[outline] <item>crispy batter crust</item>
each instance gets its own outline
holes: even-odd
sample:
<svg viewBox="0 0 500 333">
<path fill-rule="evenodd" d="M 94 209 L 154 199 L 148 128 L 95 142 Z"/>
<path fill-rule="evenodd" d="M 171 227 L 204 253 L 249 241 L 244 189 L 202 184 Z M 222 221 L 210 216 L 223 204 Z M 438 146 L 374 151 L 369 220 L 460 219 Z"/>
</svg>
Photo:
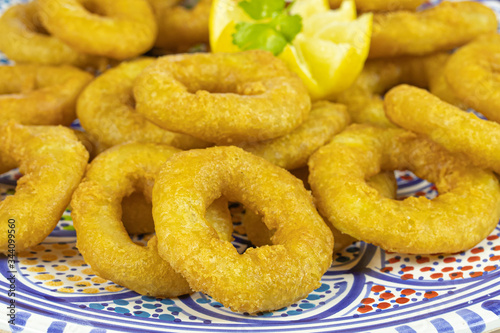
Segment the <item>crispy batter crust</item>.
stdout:
<svg viewBox="0 0 500 333">
<path fill-rule="evenodd" d="M 282 137 L 252 144 L 241 145 L 240 147 L 256 155 L 264 158 L 272 163 L 288 170 L 299 168 L 307 165 L 307 161 L 312 154 L 319 148 L 328 142 L 336 134 L 342 131 L 350 122 L 350 117 L 344 105 L 336 104 L 324 101 L 320 101 L 313 104 L 311 111 L 306 121 L 297 128 L 288 134 Z"/>
<path fill-rule="evenodd" d="M 258 246 L 271 245 L 272 243 L 271 239 L 275 231 L 267 228 L 260 215 L 253 211 L 246 209 L 241 221 L 244 227 L 247 236 L 253 245 Z M 395 199 L 397 192 L 397 182 L 393 171 L 387 171 L 373 176 L 366 181 L 368 185 L 378 190 L 384 197 Z M 331 230 L 334 237 L 334 254 L 356 241 L 356 239 L 349 235 L 341 232 L 330 223 L 327 223 Z M 310 189 L 307 179 L 309 174 L 307 167 L 293 170 L 292 172 L 295 176 L 303 181 L 306 189 Z"/>
<path fill-rule="evenodd" d="M 134 235 L 155 233 L 154 220 L 152 214 L 152 207 L 151 196 L 152 188 L 148 187 L 147 189 L 138 189 L 130 195 L 123 198 L 121 203 L 122 209 L 122 215 L 121 220 L 128 233 Z M 206 213 L 206 218 L 217 232 L 220 238 L 229 241 L 233 241 L 232 232 L 231 214 L 228 208 L 228 203 L 226 199 L 222 197 L 212 203 Z"/>
<path fill-rule="evenodd" d="M 0 127 L 0 155 L 10 157 L 16 162 L 23 177 L 18 180 L 15 195 L 11 196 L 0 202 L 0 217 L 5 223 L 0 224 L 0 253 L 6 253 L 8 249 L 8 239 L 7 222 L 10 218 L 15 220 L 15 250 L 20 251 L 37 244 L 44 240 L 56 226 L 64 211 L 70 202 L 71 196 L 82 178 L 88 161 L 88 153 L 70 129 L 62 127 L 26 126 L 8 122 Z"/>
<path fill-rule="evenodd" d="M 215 147 L 202 150 L 195 150 L 179 153 L 164 165 L 153 189 L 153 215 L 155 219 L 160 255 L 172 264 L 175 269 L 185 276 L 194 290 L 204 292 L 234 311 L 252 313 L 280 308 L 302 298 L 319 286 L 321 277 L 331 264 L 333 244 L 332 234 L 314 207 L 311 196 L 304 188 L 300 180 L 290 175 L 287 171 L 236 147 Z M 250 209 L 257 211 L 264 216 L 264 221 L 269 229 L 277 229 L 272 238 L 274 245 L 247 249 L 244 254 L 239 254 L 232 244 L 219 239 L 207 228 L 203 218 L 206 208 L 213 200 L 222 195 L 233 201 L 240 202 Z"/>
<path fill-rule="evenodd" d="M 496 226 L 500 217 L 500 187 L 497 177 L 491 172 L 469 166 L 465 161 L 455 158 L 437 143 L 408 131 L 399 129 L 384 129 L 362 125 L 350 125 L 352 126 L 334 138 L 331 143 L 317 151 L 309 161 L 310 175 L 309 179 L 319 210 L 336 228 L 356 238 L 379 246 L 386 250 L 404 253 L 456 253 L 471 248 L 487 236 Z M 410 170 L 420 177 L 435 183 L 440 195 L 432 200 L 423 197 L 410 197 L 400 201 L 387 198 L 371 187 L 367 185 L 365 180 L 381 170 Z"/>
<path fill-rule="evenodd" d="M 444 1 L 438 5 L 418 12 L 400 11 L 374 15 L 373 28 L 369 58 L 375 58 L 406 55 L 424 55 L 440 51 L 450 50 L 465 44 L 482 34 L 496 31 L 498 23 L 494 11 L 478 2 L 452 2 Z"/>
<path fill-rule="evenodd" d="M 8 58 L 18 63 L 31 63 L 45 65 L 72 65 L 83 68 L 100 69 L 104 69 L 108 62 L 105 58 L 86 54 L 79 52 L 52 35 L 49 35 L 41 24 L 36 0 L 25 4 L 19 4 L 9 7 L 0 19 L 0 31 L 2 31 L 2 38 L 0 38 L 0 50 L 7 55 Z"/>
<path fill-rule="evenodd" d="M 41 21 L 49 32 L 73 48 L 81 52 L 109 57 L 120 60 L 135 57 L 149 50 L 153 45 L 157 35 L 157 25 L 151 8 L 147 0 L 37 0 Z"/>
<path fill-rule="evenodd" d="M 82 126 L 89 134 L 94 142 L 98 142 L 98 150 L 102 151 L 112 146 L 127 142 L 147 142 L 167 144 L 182 149 L 198 148 L 205 147 L 208 143 L 184 134 L 176 133 L 160 128 L 135 111 L 135 103 L 132 93 L 133 87 L 136 77 L 155 60 L 148 58 L 142 58 L 129 62 L 125 62 L 114 68 L 107 71 L 94 80 L 84 91 L 78 101 L 77 114 Z"/>
<path fill-rule="evenodd" d="M 134 88 L 137 111 L 163 128 L 191 135 L 207 141 L 222 144 L 231 144 L 261 141 L 278 137 L 286 134 L 299 126 L 307 117 L 311 108 L 310 99 L 306 88 L 299 78 L 286 67 L 285 63 L 266 51 L 248 51 L 232 54 L 191 54 L 168 56 L 160 58 L 137 78 Z"/>
<path fill-rule="evenodd" d="M 450 55 L 444 52 L 433 54 L 428 56 L 400 57 L 384 59 L 374 59 L 367 61 L 363 70 L 352 86 L 335 97 L 335 101 L 346 105 L 353 122 L 358 123 L 366 123 L 382 127 L 396 127 L 385 115 L 382 96 L 389 89 L 400 84 L 405 83 L 427 88 L 434 94 L 446 101 L 465 109 L 465 105 L 457 97 L 448 83 L 445 77 L 444 69 Z"/>
<path fill-rule="evenodd" d="M 166 161 L 179 150 L 165 145 L 132 143 L 114 147 L 99 155 L 91 164 L 85 178 L 76 190 L 71 203 L 73 208 L 72 216 L 77 235 L 77 245 L 85 260 L 100 276 L 142 294 L 160 297 L 173 297 L 191 292 L 188 283 L 180 274 L 175 273 L 171 266 L 158 255 L 156 237 L 152 238 L 145 247 L 135 244 L 130 238 L 121 220 L 122 210 L 122 199 L 140 188 L 145 196 L 150 198 L 153 184 L 162 165 Z M 217 239 L 231 240 L 232 225 L 227 205 L 216 206 L 208 210 L 221 209 L 221 213 L 211 213 L 219 218 L 213 226 L 206 225 Z M 207 215 L 207 220 L 212 220 Z"/>
<path fill-rule="evenodd" d="M 25 125 L 56 125 L 60 124 L 69 126 L 76 117 L 76 100 L 86 85 L 92 80 L 93 75 L 73 67 L 67 66 L 58 67 L 52 66 L 26 65 L 15 65 L 13 66 L 0 66 L 0 123 L 12 120 Z"/>
<path fill-rule="evenodd" d="M 497 73 L 500 66 L 500 35 L 496 33 L 479 37 L 474 41 L 456 51 L 450 58 L 445 70 L 446 77 L 454 91 L 464 103 L 485 115 L 489 119 L 500 123 L 500 82 L 498 79 Z"/>
<path fill-rule="evenodd" d="M 456 154 L 465 155 L 465 159 L 476 166 L 493 170 L 500 174 L 500 124 L 480 119 L 474 114 L 465 112 L 443 101 L 424 90 L 409 86 L 403 85 L 392 89 L 386 96 L 385 103 L 387 116 L 394 122 L 405 128 L 415 132 L 425 134 L 451 152 Z"/>
</svg>

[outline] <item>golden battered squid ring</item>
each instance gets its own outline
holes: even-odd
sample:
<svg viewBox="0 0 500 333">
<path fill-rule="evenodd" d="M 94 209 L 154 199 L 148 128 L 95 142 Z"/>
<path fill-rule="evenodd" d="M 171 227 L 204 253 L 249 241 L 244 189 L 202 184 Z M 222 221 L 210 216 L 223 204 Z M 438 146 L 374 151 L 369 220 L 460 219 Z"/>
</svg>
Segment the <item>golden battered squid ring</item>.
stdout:
<svg viewBox="0 0 500 333">
<path fill-rule="evenodd" d="M 0 123 L 12 120 L 25 125 L 55 125 L 60 124 L 69 126 L 76 117 L 76 101 L 83 88 L 94 78 L 91 74 L 69 66 L 56 67 L 33 65 L 16 65 L 12 66 L 0 66 Z"/>
<path fill-rule="evenodd" d="M 19 252 L 44 240 L 56 226 L 69 203 L 72 195 L 84 174 L 88 159 L 88 153 L 70 129 L 61 127 L 25 126 L 11 122 L 0 126 L 0 155 L 10 157 L 16 162 L 23 177 L 18 180 L 15 195 L 11 196 L 0 202 L 0 217 L 4 223 L 0 224 L 0 253 L 5 253 L 12 251 Z"/>
<path fill-rule="evenodd" d="M 193 290 L 204 292 L 234 311 L 252 313 L 280 308 L 306 296 L 319 285 L 322 276 L 331 264 L 333 244 L 332 234 L 317 212 L 310 195 L 304 188 L 301 182 L 286 171 L 261 158 L 236 147 L 214 147 L 201 150 L 192 150 L 177 154 L 164 165 L 153 188 L 153 215 L 155 220 L 159 254 L 187 279 Z M 257 248 L 250 248 L 240 255 L 231 243 L 220 240 L 206 224 L 204 217 L 206 206 L 222 195 L 232 202 L 240 202 L 247 207 L 262 214 L 267 227 L 276 230 L 272 239 L 274 245 Z"/>
<path fill-rule="evenodd" d="M 201 0 L 192 8 L 187 8 L 179 5 L 183 0 L 149 0 L 153 8 L 158 26 L 158 36 L 155 43 L 156 47 L 177 52 L 183 52 L 195 45 L 209 42 L 209 33 L 208 29 L 209 23 L 209 17 L 212 0 Z"/>
<path fill-rule="evenodd" d="M 142 188 L 145 196 L 150 198 L 153 184 L 163 163 L 180 150 L 166 145 L 132 143 L 114 147 L 101 154 L 93 160 L 83 181 L 75 192 L 71 203 L 73 223 L 77 232 L 77 245 L 85 260 L 100 276 L 144 295 L 160 297 L 173 297 L 192 292 L 185 279 L 174 271 L 169 264 L 158 256 L 156 236 L 152 238 L 146 246 L 137 245 L 130 238 L 120 218 L 122 214 L 121 203 L 123 198 L 133 193 L 136 188 Z M 214 224 L 206 226 L 215 238 L 227 241 L 231 241 L 232 224 L 226 201 L 218 203 L 207 210 L 220 210 L 211 214 L 218 216 Z M 207 221 L 213 221 L 207 216 Z"/>
<path fill-rule="evenodd" d="M 300 125 L 307 117 L 311 108 L 309 95 L 301 80 L 287 68 L 286 64 L 266 51 L 257 50 L 228 54 L 197 54 L 166 56 L 158 59 L 155 63 L 142 72 L 136 81 L 134 91 L 137 111 L 158 125 L 172 131 L 188 134 L 206 141 L 221 144 L 230 144 L 261 141 L 285 135 Z"/>
<path fill-rule="evenodd" d="M 480 119 L 472 113 L 465 112 L 443 101 L 424 90 L 409 86 L 403 85 L 392 89 L 386 96 L 385 103 L 387 116 L 394 122 L 402 127 L 415 132 L 425 134 L 451 152 L 456 154 L 465 155 L 466 159 L 475 166 L 492 170 L 500 175 L 500 124 Z"/>
<path fill-rule="evenodd" d="M 360 11 L 384 11 L 407 10 L 415 10 L 426 1 L 424 0 L 389 0 L 355 0 L 356 8 Z M 330 8 L 338 8 L 341 4 L 343 0 L 329 0 Z"/>
<path fill-rule="evenodd" d="M 445 71 L 449 84 L 464 103 L 486 116 L 489 119 L 500 123 L 500 81 L 497 77 L 496 72 L 500 66 L 500 35 L 496 33 L 481 37 L 456 51 L 450 58 Z"/>
<path fill-rule="evenodd" d="M 129 62 L 125 62 L 114 68 L 107 71 L 95 79 L 84 91 L 79 98 L 77 108 L 77 114 L 82 126 L 98 146 L 98 150 L 102 151 L 112 146 L 127 142 L 149 142 L 167 144 L 182 149 L 200 148 L 210 145 L 203 141 L 184 134 L 174 133 L 157 126 L 135 111 L 135 103 L 132 92 L 134 82 L 138 75 L 155 60 L 147 58 L 143 58 Z"/>
<path fill-rule="evenodd" d="M 367 61 L 361 73 L 352 86 L 335 97 L 335 101 L 346 105 L 349 113 L 354 123 L 366 123 L 382 127 L 397 127 L 386 117 L 382 96 L 389 89 L 399 84 L 406 83 L 427 88 L 442 99 L 461 108 L 466 108 L 454 93 L 446 80 L 444 70 L 450 55 L 443 52 L 427 56 L 401 57 L 386 59 L 372 59 Z"/>
<path fill-rule="evenodd" d="M 440 51 L 447 51 L 463 45 L 482 34 L 496 31 L 498 23 L 494 11 L 481 3 L 472 1 L 464 2 L 452 2 L 444 1 L 437 6 L 417 12 L 400 11 L 374 15 L 373 27 L 369 58 L 375 58 L 408 55 L 425 55 Z"/>
<path fill-rule="evenodd" d="M 107 58 L 80 53 L 54 36 L 48 34 L 45 28 L 41 25 L 36 0 L 25 4 L 19 4 L 9 7 L 0 19 L 0 31 L 2 31 L 2 38 L 0 38 L 0 49 L 9 59 L 19 63 L 29 63 L 45 65 L 73 65 L 82 68 L 102 70 L 107 66 L 108 62 Z"/>
<path fill-rule="evenodd" d="M 240 145 L 241 148 L 265 159 L 276 165 L 286 169 L 291 170 L 302 167 L 307 165 L 307 161 L 313 152 L 325 144 L 336 134 L 342 131 L 350 122 L 350 117 L 344 105 L 336 104 L 324 101 L 320 101 L 313 104 L 311 111 L 306 121 L 297 128 L 285 136 L 257 143 Z"/>
<path fill-rule="evenodd" d="M 496 226 L 500 217 L 500 185 L 495 175 L 491 172 L 469 166 L 465 161 L 453 157 L 437 143 L 408 131 L 399 129 L 384 129 L 362 125 L 350 125 L 352 126 L 334 138 L 331 143 L 318 150 L 309 160 L 310 176 L 309 180 L 320 212 L 339 230 L 359 239 L 379 246 L 386 250 L 404 253 L 456 253 L 471 248 L 488 235 Z M 382 170 L 410 170 L 420 177 L 435 183 L 439 192 L 439 196 L 431 200 L 424 197 L 411 197 L 398 201 L 384 197 L 374 189 L 368 186 L 364 180 Z"/>
<path fill-rule="evenodd" d="M 153 45 L 157 35 L 157 27 L 153 12 L 147 0 L 36 0 L 39 7 L 41 21 L 49 32 L 73 48 L 82 52 L 109 57 L 115 59 L 121 60 L 137 56 L 149 50 Z"/>
</svg>

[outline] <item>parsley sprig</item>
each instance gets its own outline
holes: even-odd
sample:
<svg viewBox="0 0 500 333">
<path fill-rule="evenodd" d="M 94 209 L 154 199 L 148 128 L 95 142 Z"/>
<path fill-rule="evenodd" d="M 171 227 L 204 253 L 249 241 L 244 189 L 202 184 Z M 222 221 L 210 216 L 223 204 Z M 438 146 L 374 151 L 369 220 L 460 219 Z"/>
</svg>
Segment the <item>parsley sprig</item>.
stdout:
<svg viewBox="0 0 500 333">
<path fill-rule="evenodd" d="M 233 43 L 242 50 L 259 49 L 271 51 L 275 55 L 279 55 L 283 50 L 287 44 L 292 42 L 295 37 L 302 29 L 302 18 L 298 15 L 289 15 L 284 0 L 245 0 L 239 2 L 238 6 L 242 8 L 255 22 L 240 22 L 236 24 L 236 31 L 233 35 Z"/>
</svg>

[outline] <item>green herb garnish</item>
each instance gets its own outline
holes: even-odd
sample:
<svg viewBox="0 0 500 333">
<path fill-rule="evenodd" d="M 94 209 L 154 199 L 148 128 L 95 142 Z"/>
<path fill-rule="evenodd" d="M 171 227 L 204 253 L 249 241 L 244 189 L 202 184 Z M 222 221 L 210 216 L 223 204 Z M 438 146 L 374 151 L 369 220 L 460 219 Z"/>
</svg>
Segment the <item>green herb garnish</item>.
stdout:
<svg viewBox="0 0 500 333">
<path fill-rule="evenodd" d="M 298 15 L 289 15 L 284 0 L 243 0 L 238 5 L 253 19 L 257 21 L 253 23 L 241 22 L 236 24 L 236 31 L 233 35 L 233 43 L 243 50 L 259 49 L 271 51 L 274 55 L 279 55 L 283 50 L 287 44 L 292 42 L 295 37 L 302 29 L 302 18 Z"/>
</svg>

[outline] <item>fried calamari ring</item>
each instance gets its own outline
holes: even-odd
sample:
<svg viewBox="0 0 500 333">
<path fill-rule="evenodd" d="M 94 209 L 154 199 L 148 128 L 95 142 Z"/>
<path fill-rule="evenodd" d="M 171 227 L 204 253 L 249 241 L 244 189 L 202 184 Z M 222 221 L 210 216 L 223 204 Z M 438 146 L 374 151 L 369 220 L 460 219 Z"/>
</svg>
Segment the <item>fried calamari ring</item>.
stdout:
<svg viewBox="0 0 500 333">
<path fill-rule="evenodd" d="M 424 55 L 440 51 L 450 50 L 465 44 L 482 34 L 496 31 L 498 23 L 494 11 L 478 2 L 451 2 L 445 1 L 436 6 L 416 13 L 404 11 L 374 15 L 373 28 L 369 58 L 374 58 L 407 55 Z"/>
<path fill-rule="evenodd" d="M 485 115 L 489 119 L 500 123 L 500 81 L 496 75 L 500 64 L 500 35 L 494 34 L 480 37 L 471 43 L 461 48 L 452 55 L 449 62 L 446 67 L 446 76 L 455 93 L 459 96 L 464 103 Z"/>
<path fill-rule="evenodd" d="M 311 174 L 309 179 L 319 210 L 336 228 L 357 238 L 379 246 L 386 250 L 404 253 L 456 253 L 471 248 L 488 235 L 496 226 L 500 217 L 500 185 L 495 175 L 491 172 L 469 166 L 466 161 L 455 158 L 439 145 L 430 140 L 411 132 L 400 129 L 384 129 L 362 125 L 354 125 L 335 137 L 330 144 L 319 149 L 310 159 L 309 166 Z M 409 170 L 414 172 L 417 176 L 435 183 L 440 195 L 432 200 L 423 197 L 411 197 L 398 201 L 384 197 L 366 184 L 365 180 L 383 170 Z"/>
<path fill-rule="evenodd" d="M 137 56 L 147 51 L 153 46 L 157 33 L 157 26 L 150 6 L 146 0 L 37 0 L 41 21 L 49 32 L 73 48 L 82 52 L 109 57 L 115 59 L 121 60 Z"/>
<path fill-rule="evenodd" d="M 472 113 L 465 112 L 445 102 L 423 90 L 414 87 L 402 85 L 392 89 L 386 96 L 385 104 L 387 116 L 394 122 L 402 127 L 428 136 L 451 152 L 465 155 L 470 162 L 476 166 L 493 170 L 500 175 L 500 124 L 492 121 L 482 120 Z"/>
<path fill-rule="evenodd" d="M 307 117 L 311 107 L 309 95 L 303 83 L 284 63 L 269 52 L 257 50 L 228 54 L 196 54 L 167 56 L 160 58 L 139 75 L 134 88 L 137 111 L 160 126 L 173 131 L 188 134 L 206 141 L 222 144 L 230 144 L 261 141 L 285 135 L 300 125 Z"/>
<path fill-rule="evenodd" d="M 444 68 L 450 56 L 446 53 L 439 53 L 421 57 L 402 57 L 387 59 L 374 59 L 367 61 L 363 70 L 352 86 L 335 97 L 336 101 L 346 105 L 354 123 L 366 123 L 382 127 L 396 127 L 385 115 L 382 96 L 389 89 L 401 83 L 406 83 L 422 87 L 426 87 L 434 94 L 447 101 L 462 108 L 466 108 L 457 98 L 445 79 Z"/>
<path fill-rule="evenodd" d="M 60 124 L 69 126 L 76 117 L 76 101 L 83 88 L 92 80 L 93 76 L 76 68 L 68 66 L 59 67 L 32 65 L 15 65 L 13 66 L 0 66 L 0 123 L 12 120 L 25 125 L 55 125 Z"/>
<path fill-rule="evenodd" d="M 356 8 L 361 11 L 383 11 L 406 10 L 415 10 L 421 5 L 426 1 L 424 0 L 396 0 L 398 1 L 390 0 L 391 1 L 383 0 L 355 0 Z M 330 8 L 338 8 L 341 4 L 343 0 L 329 0 Z"/>
<path fill-rule="evenodd" d="M 155 43 L 156 47 L 177 52 L 185 51 L 196 44 L 205 43 L 209 41 L 208 23 L 212 0 L 201 0 L 192 8 L 187 8 L 180 5 L 183 0 L 149 0 L 153 8 L 158 26 L 158 36 Z"/>
<path fill-rule="evenodd" d="M 311 154 L 329 141 L 336 134 L 342 131 L 350 122 L 350 118 L 344 105 L 330 103 L 325 101 L 313 103 L 311 111 L 306 121 L 297 128 L 285 136 L 270 140 L 251 144 L 241 145 L 240 147 L 256 155 L 264 158 L 274 164 L 286 169 L 290 170 L 302 167 L 307 165 L 307 161 Z"/>
<path fill-rule="evenodd" d="M 187 279 L 193 290 L 205 292 L 234 311 L 252 313 L 280 308 L 304 297 L 319 285 L 320 279 L 331 264 L 332 257 L 333 239 L 330 231 L 316 211 L 310 195 L 304 188 L 300 180 L 290 175 L 287 171 L 237 147 L 215 147 L 202 150 L 193 150 L 177 154 L 165 164 L 157 179 L 153 189 L 153 215 L 155 220 L 159 254 Z M 276 230 L 273 239 L 274 245 L 257 248 L 250 248 L 240 255 L 231 243 L 219 240 L 207 227 L 203 217 L 207 206 L 221 195 L 235 202 L 240 202 L 247 207 L 262 214 L 267 227 Z"/>
<path fill-rule="evenodd" d="M 127 142 L 149 142 L 167 144 L 182 149 L 187 149 L 205 147 L 208 143 L 184 134 L 174 133 L 160 128 L 135 111 L 135 103 L 132 92 L 134 82 L 138 75 L 155 60 L 144 58 L 133 61 L 123 63 L 116 67 L 107 71 L 94 80 L 84 91 L 79 98 L 77 108 L 77 114 L 83 128 L 87 131 L 94 142 L 98 143 L 98 150 L 102 151 L 112 146 Z"/>
<path fill-rule="evenodd" d="M 108 62 L 105 58 L 81 53 L 77 51 L 53 36 L 49 35 L 39 21 L 39 15 L 36 2 L 34 1 L 24 4 L 19 4 L 9 7 L 0 19 L 0 31 L 2 31 L 2 38 L 0 38 L 0 50 L 10 59 L 18 63 L 31 63 L 45 65 L 72 65 L 83 68 L 99 69 L 101 70 L 105 68 Z"/>
<path fill-rule="evenodd" d="M 70 129 L 62 127 L 28 126 L 19 125 L 11 122 L 0 126 L 0 155 L 10 157 L 16 162 L 23 177 L 18 180 L 15 195 L 8 197 L 0 203 L 0 217 L 4 223 L 0 224 L 0 253 L 5 253 L 13 247 L 8 238 L 9 233 L 7 221 L 14 220 L 15 230 L 15 251 L 21 251 L 31 246 L 38 244 L 46 238 L 55 227 L 69 203 L 72 195 L 84 174 L 88 159 L 88 153 Z"/>
<path fill-rule="evenodd" d="M 158 256 L 156 236 L 152 238 L 145 247 L 135 244 L 130 238 L 120 219 L 122 214 L 121 207 L 122 199 L 134 192 L 137 188 L 142 189 L 146 197 L 151 197 L 152 186 L 162 165 L 174 154 L 179 151 L 175 148 L 165 145 L 132 143 L 113 147 L 98 156 L 91 164 L 83 181 L 75 192 L 71 204 L 73 208 L 72 217 L 77 233 L 77 245 L 85 260 L 100 276 L 133 290 L 141 294 L 162 297 L 172 297 L 192 292 L 188 284 L 180 274 L 175 273 L 169 264 Z M 216 213 L 217 216 L 226 216 L 225 225 L 219 221 L 212 226 L 207 223 L 206 227 L 214 238 L 226 240 L 231 239 L 232 225 L 227 206 L 218 208 L 226 208 L 222 213 Z"/>
</svg>

